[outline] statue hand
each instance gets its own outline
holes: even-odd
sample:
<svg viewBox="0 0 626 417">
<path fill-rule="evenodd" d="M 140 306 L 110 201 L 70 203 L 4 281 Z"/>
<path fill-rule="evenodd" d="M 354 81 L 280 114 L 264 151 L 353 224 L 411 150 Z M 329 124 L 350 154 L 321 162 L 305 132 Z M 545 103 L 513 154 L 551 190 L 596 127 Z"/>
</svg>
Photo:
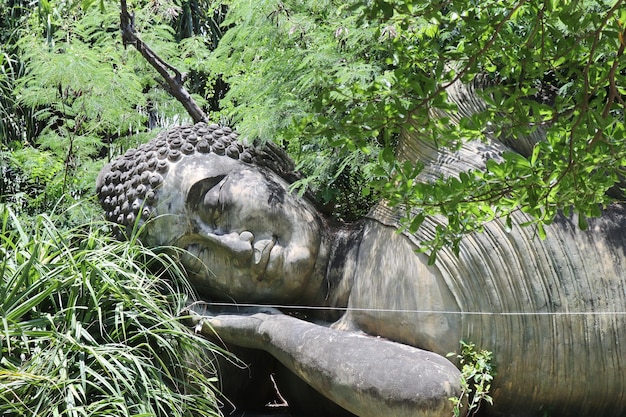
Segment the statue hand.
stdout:
<svg viewBox="0 0 626 417">
<path fill-rule="evenodd" d="M 235 307 L 226 309 L 222 307 L 216 308 L 210 306 L 210 304 L 191 304 L 183 314 L 188 316 L 191 325 L 194 326 L 196 333 L 199 333 L 206 337 L 238 345 L 243 347 L 256 348 L 262 348 L 264 341 L 259 330 L 262 323 L 264 323 L 270 316 L 282 314 L 279 310 L 268 307 Z"/>
</svg>

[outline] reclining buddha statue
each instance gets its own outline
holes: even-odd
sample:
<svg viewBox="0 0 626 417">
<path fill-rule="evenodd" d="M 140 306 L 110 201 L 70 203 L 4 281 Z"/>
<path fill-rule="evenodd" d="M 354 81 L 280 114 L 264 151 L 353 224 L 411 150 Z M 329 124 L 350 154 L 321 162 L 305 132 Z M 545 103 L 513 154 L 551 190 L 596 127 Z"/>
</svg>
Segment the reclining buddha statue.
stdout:
<svg viewBox="0 0 626 417">
<path fill-rule="evenodd" d="M 626 210 L 618 202 L 605 208 L 601 217 L 590 220 L 588 230 L 579 230 L 575 217 L 560 215 L 546 230 L 546 238 L 541 241 L 532 228 L 519 226 L 529 219 L 523 212 L 514 213 L 512 227 L 494 219 L 479 232 L 469 234 L 460 241 L 458 255 L 448 248 L 441 249 L 433 265 L 418 249 L 422 241 L 431 239 L 440 219 L 429 216 L 414 235 L 401 227 L 402 209 L 381 201 L 361 220 L 344 225 L 325 217 L 311 200 L 290 192 L 290 185 L 299 177 L 291 160 L 275 144 L 250 145 L 229 127 L 202 123 L 163 130 L 156 138 L 109 163 L 98 177 L 97 191 L 107 218 L 123 227 L 141 226 L 145 245 L 172 245 L 185 250 L 180 260 L 197 292 L 207 303 L 189 306 L 194 327 L 201 333 L 249 354 L 258 384 L 267 384 L 273 372 L 280 391 L 301 391 L 287 398 L 292 406 L 319 414 L 316 404 L 329 403 L 324 415 L 354 415 L 362 417 L 452 416 L 452 397 L 463 396 L 458 359 L 446 355 L 459 349 L 460 340 L 492 352 L 495 374 L 491 386 L 492 406 L 482 408 L 489 415 L 522 416 L 622 416 L 626 407 Z M 468 141 L 458 150 L 444 150 L 407 133 L 401 139 L 397 157 L 422 162 L 425 167 L 418 179 L 424 181 L 473 169 L 483 169 L 488 158 L 500 158 L 505 151 L 526 155 L 540 136 L 518 141 Z M 275 360 L 281 371 L 266 365 Z M 226 304 L 242 306 L 233 308 L 217 308 Z"/>
</svg>

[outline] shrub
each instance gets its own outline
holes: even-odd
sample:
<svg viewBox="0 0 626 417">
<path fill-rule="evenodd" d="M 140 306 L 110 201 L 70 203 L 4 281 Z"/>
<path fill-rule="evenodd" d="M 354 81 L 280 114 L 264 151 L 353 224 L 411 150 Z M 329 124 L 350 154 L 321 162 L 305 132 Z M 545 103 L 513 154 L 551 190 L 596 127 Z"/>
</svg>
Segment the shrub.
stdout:
<svg viewBox="0 0 626 417">
<path fill-rule="evenodd" d="M 58 229 L 50 216 L 38 215 L 27 225 L 6 205 L 0 205 L 1 246 L 0 251 L 0 317 L 0 415 L 27 416 L 216 416 L 214 355 L 218 352 L 213 344 L 196 336 L 181 323 L 179 315 L 192 293 L 170 250 L 146 249 L 136 239 L 120 242 L 105 236 L 106 224 L 93 224 L 71 229 Z"/>
</svg>

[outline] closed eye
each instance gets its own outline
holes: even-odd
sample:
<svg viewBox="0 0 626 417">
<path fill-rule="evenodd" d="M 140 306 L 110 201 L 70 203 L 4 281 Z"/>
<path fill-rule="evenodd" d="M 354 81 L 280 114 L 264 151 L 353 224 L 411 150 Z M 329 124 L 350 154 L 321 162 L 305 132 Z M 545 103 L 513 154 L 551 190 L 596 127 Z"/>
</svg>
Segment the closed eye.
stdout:
<svg viewBox="0 0 626 417">
<path fill-rule="evenodd" d="M 206 194 L 210 191 L 215 187 L 222 182 L 226 175 L 218 175 L 218 176 L 206 178 L 196 183 L 190 188 L 185 201 L 187 208 L 195 212 L 202 209 L 201 205 L 204 205 Z"/>
<path fill-rule="evenodd" d="M 221 181 L 205 193 L 201 204 L 198 208 L 198 213 L 204 221 L 215 228 L 219 222 L 223 212 L 224 212 L 224 202 L 220 198 L 222 189 L 226 181 Z"/>
</svg>

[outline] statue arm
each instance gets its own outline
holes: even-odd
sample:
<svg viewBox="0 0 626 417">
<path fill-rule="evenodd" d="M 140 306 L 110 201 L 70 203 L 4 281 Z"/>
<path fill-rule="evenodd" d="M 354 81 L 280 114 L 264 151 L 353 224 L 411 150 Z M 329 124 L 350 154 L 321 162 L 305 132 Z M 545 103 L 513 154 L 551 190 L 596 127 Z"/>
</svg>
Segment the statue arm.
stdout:
<svg viewBox="0 0 626 417">
<path fill-rule="evenodd" d="M 290 316 L 261 313 L 250 315 L 220 315 L 213 317 L 197 315 L 193 319 L 199 332 L 208 336 L 217 336 L 226 342 L 267 351 L 293 372 L 318 391 L 342 407 L 361 417 L 378 417 L 383 415 L 404 416 L 452 416 L 452 405 L 449 398 L 460 394 L 460 373 L 453 364 L 443 357 L 427 351 L 375 337 L 350 333 L 303 321 Z"/>
</svg>

